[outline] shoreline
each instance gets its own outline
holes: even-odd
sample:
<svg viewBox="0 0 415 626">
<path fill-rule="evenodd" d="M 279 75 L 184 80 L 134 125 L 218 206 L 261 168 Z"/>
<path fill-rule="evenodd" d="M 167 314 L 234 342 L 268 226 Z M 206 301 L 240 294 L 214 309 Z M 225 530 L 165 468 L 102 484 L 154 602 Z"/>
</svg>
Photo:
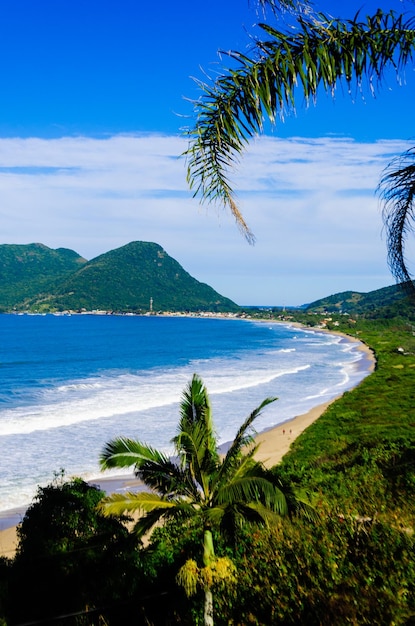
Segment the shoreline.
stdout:
<svg viewBox="0 0 415 626">
<path fill-rule="evenodd" d="M 305 413 L 289 419 L 256 434 L 255 441 L 260 445 L 255 457 L 269 467 L 278 464 L 289 450 L 292 442 L 309 426 L 321 416 L 330 405 L 344 394 L 342 394 L 314 407 Z M 27 506 L 0 512 L 0 556 L 13 557 L 15 553 L 17 544 L 17 537 L 16 528 L 24 516 Z M 140 481 L 132 474 L 99 478 L 87 481 L 90 485 L 96 485 L 106 492 L 110 493 L 135 489 L 141 485 Z M 306 329 L 312 332 L 324 332 L 342 337 L 349 342 L 358 344 L 357 349 L 365 355 L 358 363 L 359 367 L 365 370 L 369 376 L 375 369 L 376 361 L 373 351 L 364 343 L 358 339 L 341 332 L 322 329 Z M 305 328 L 299 324 L 293 323 L 289 325 Z"/>
<path fill-rule="evenodd" d="M 328 406 L 338 398 L 334 398 L 329 401 L 313 408 L 306 413 L 292 418 L 257 434 L 254 439 L 260 446 L 255 456 L 258 460 L 263 462 L 267 468 L 277 464 L 288 451 L 295 438 L 324 413 Z M 23 518 L 27 507 L 0 512 L 0 556 L 13 557 L 17 546 L 17 526 Z M 89 484 L 97 486 L 107 493 L 120 492 L 137 489 L 143 484 L 133 474 L 116 476 L 104 477 L 88 481 Z"/>
</svg>

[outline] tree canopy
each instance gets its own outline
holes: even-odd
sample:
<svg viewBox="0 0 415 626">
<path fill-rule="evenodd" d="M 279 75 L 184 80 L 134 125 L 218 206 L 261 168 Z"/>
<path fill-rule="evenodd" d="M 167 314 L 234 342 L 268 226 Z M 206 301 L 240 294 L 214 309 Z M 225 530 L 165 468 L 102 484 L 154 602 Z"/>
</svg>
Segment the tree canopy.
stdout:
<svg viewBox="0 0 415 626">
<path fill-rule="evenodd" d="M 78 477 L 67 481 L 57 480 L 45 487 L 39 487 L 37 494 L 17 530 L 19 542 L 16 555 L 10 567 L 7 607 L 7 623 L 14 624 L 54 621 L 74 613 L 85 616 L 83 623 L 89 623 L 104 613 L 108 616 L 120 600 L 127 601 L 134 587 L 133 578 L 136 573 L 135 538 L 130 535 L 121 520 L 108 518 L 99 513 L 97 506 L 104 494 L 101 490 L 88 484 Z M 22 602 L 22 589 L 24 589 L 24 602 Z"/>
<path fill-rule="evenodd" d="M 175 519 L 185 522 L 198 517 L 203 528 L 203 567 L 199 568 L 193 560 L 188 561 L 179 572 L 179 580 L 190 595 L 200 583 L 205 592 L 205 624 L 213 625 L 212 585 L 216 578 L 231 580 L 232 576 L 232 563 L 227 559 L 218 560 L 214 550 L 212 530 L 217 529 L 225 536 L 234 538 L 238 528 L 245 521 L 263 524 L 276 515 L 286 513 L 288 509 L 286 497 L 278 484 L 254 458 L 257 447 L 252 437 L 252 424 L 262 410 L 276 398 L 266 398 L 244 421 L 224 456 L 220 457 L 208 393 L 201 379 L 195 374 L 183 392 L 177 434 L 173 440 L 175 451 L 172 457 L 142 442 L 123 438 L 115 439 L 106 445 L 101 456 L 101 464 L 104 469 L 134 466 L 136 474 L 150 490 L 124 494 L 114 494 L 103 499 L 100 509 L 108 515 L 135 511 L 141 514 L 134 528 L 140 536 L 152 529 L 157 522 Z"/>
</svg>

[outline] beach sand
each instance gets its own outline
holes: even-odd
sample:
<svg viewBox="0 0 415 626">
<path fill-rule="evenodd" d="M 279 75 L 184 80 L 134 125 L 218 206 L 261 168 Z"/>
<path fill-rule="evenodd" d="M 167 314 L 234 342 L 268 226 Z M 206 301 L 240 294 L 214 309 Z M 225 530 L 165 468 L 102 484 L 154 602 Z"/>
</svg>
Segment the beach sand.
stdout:
<svg viewBox="0 0 415 626">
<path fill-rule="evenodd" d="M 281 461 L 284 455 L 288 452 L 292 442 L 309 426 L 323 414 L 329 405 L 338 398 L 334 398 L 328 402 L 317 406 L 306 413 L 280 424 L 256 435 L 256 440 L 260 445 L 256 455 L 257 459 L 263 462 L 266 467 L 272 467 Z M 0 555 L 12 558 L 15 552 L 17 543 L 16 525 L 24 515 L 24 508 L 0 514 Z M 112 493 L 120 490 L 125 491 L 137 489 L 141 482 L 132 475 L 127 476 L 100 478 L 90 483 L 97 485 L 107 493 Z M 359 348 L 366 356 L 359 363 L 359 367 L 371 373 L 375 367 L 375 359 L 372 351 L 364 344 L 359 341 Z M 353 338 L 338 332 L 350 342 Z M 329 334 L 336 334 L 331 330 Z"/>
</svg>

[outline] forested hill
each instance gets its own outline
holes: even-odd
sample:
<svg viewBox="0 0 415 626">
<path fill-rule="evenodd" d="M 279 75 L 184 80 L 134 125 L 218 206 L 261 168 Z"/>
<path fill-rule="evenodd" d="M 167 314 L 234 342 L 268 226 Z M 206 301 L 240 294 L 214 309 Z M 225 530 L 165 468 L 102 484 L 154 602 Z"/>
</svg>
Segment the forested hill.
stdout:
<svg viewBox="0 0 415 626">
<path fill-rule="evenodd" d="M 86 263 L 85 259 L 72 250 L 61 248 L 54 250 L 40 243 L 24 245 L 5 244 L 0 245 L 0 310 L 7 310 L 19 305 L 23 301 L 33 297 L 42 292 L 49 291 L 54 283 L 75 272 Z"/>
<path fill-rule="evenodd" d="M 87 261 L 72 251 L 62 249 L 52 250 L 41 244 L 34 244 L 18 246 L 0 245 L 0 311 L 25 310 L 42 312 L 72 310 L 97 310 L 132 312 L 149 312 L 151 303 L 154 311 L 235 311 L 239 309 L 238 305 L 217 293 L 213 288 L 196 280 L 175 260 L 166 253 L 159 244 L 147 242 L 133 242 Z"/>
<path fill-rule="evenodd" d="M 366 293 L 350 291 L 338 293 L 316 301 L 302 307 L 305 311 L 320 313 L 348 313 L 354 315 L 362 315 L 373 318 L 380 317 L 384 318 L 397 316 L 413 318 L 414 314 L 414 301 L 408 297 L 403 285 L 393 285 L 388 287 L 383 288 Z"/>
</svg>

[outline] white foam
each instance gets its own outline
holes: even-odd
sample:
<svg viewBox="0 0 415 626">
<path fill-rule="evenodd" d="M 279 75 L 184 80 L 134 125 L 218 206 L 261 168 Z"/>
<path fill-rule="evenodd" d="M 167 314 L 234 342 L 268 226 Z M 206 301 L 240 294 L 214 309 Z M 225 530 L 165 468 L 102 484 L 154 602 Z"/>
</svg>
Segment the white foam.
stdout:
<svg viewBox="0 0 415 626">
<path fill-rule="evenodd" d="M 0 436 L 24 434 L 71 426 L 81 423 L 140 412 L 141 413 L 174 404 L 180 400 L 181 390 L 191 375 L 186 367 L 186 372 L 162 374 L 158 376 L 119 375 L 112 378 L 104 378 L 99 382 L 80 382 L 57 387 L 55 390 L 49 388 L 44 394 L 48 400 L 47 404 L 40 402 L 36 405 L 5 410 L 1 413 Z M 210 394 L 226 394 L 261 386 L 271 382 L 283 376 L 292 375 L 309 368 L 309 364 L 283 369 L 246 369 L 227 366 L 223 362 L 223 370 L 213 369 L 213 373 L 207 374 L 204 380 Z M 183 378 L 183 386 L 180 385 L 179 377 Z"/>
<path fill-rule="evenodd" d="M 178 415 L 178 405 L 182 391 L 195 371 L 201 376 L 210 394 L 220 444 L 233 438 L 242 421 L 265 397 L 278 396 L 279 400 L 268 406 L 256 423 L 257 430 L 263 430 L 307 411 L 314 406 L 338 395 L 365 375 L 355 365 L 362 357 L 355 343 L 340 343 L 337 337 L 331 343 L 336 347 L 327 350 L 328 337 L 311 331 L 284 339 L 283 348 L 259 346 L 257 351 L 241 351 L 229 358 L 196 359 L 186 365 L 172 368 L 125 372 L 113 370 L 89 378 L 65 381 L 34 390 L 29 402 L 0 411 L 0 436 L 9 436 L 3 447 L 6 452 L 0 460 L 0 511 L 28 503 L 35 493 L 37 484 L 48 484 L 53 478 L 53 473 L 64 467 L 67 474 L 87 477 L 99 475 L 98 454 L 107 440 L 120 435 L 136 437 L 166 451 L 171 451 L 170 441 L 175 432 Z"/>
</svg>

